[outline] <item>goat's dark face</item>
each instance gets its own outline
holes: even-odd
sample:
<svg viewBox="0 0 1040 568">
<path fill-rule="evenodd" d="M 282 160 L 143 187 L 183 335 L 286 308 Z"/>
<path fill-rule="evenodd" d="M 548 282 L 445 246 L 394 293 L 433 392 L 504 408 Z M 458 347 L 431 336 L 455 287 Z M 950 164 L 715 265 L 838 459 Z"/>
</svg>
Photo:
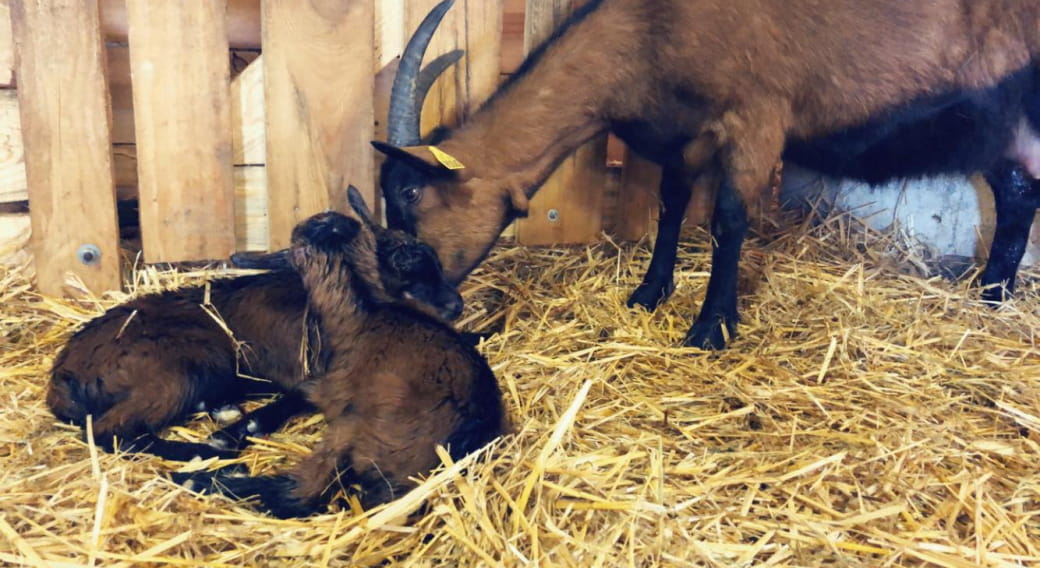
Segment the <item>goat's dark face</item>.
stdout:
<svg viewBox="0 0 1040 568">
<path fill-rule="evenodd" d="M 350 187 L 347 197 L 361 221 L 333 212 L 318 214 L 300 224 L 294 231 L 291 262 L 301 274 L 311 271 L 331 272 L 337 263 L 341 263 L 363 280 L 370 290 L 377 285 L 383 296 L 410 301 L 421 306 L 447 322 L 460 316 L 464 303 L 457 290 L 446 279 L 434 251 L 427 245 L 403 231 L 388 230 L 375 223 L 357 190 Z"/>
<path fill-rule="evenodd" d="M 387 156 L 381 169 L 380 184 L 386 203 L 387 222 L 390 228 L 402 230 L 417 237 L 435 250 L 448 280 L 457 284 L 482 261 L 505 226 L 514 217 L 512 207 L 502 187 L 495 186 L 466 170 L 452 171 L 432 161 L 421 148 L 404 149 L 381 143 L 372 143 Z"/>
<path fill-rule="evenodd" d="M 399 297 L 434 308 L 436 315 L 446 321 L 455 320 L 461 313 L 464 305 L 461 296 L 452 284 L 446 280 L 436 254 L 432 248 L 403 231 L 382 229 L 377 238 L 377 249 L 381 278 L 388 294 L 394 297 Z"/>
</svg>

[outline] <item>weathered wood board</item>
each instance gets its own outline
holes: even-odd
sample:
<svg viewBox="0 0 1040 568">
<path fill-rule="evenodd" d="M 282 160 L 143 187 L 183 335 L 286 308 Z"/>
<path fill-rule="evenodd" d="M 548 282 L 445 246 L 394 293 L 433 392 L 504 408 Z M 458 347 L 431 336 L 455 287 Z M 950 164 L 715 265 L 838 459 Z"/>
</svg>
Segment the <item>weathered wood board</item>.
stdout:
<svg viewBox="0 0 1040 568">
<path fill-rule="evenodd" d="M 29 197 L 25 168 L 21 123 L 16 91 L 11 90 L 0 90 L 0 203 L 25 200 Z"/>
<path fill-rule="evenodd" d="M 373 151 L 370 144 L 373 134 L 373 79 L 374 61 L 373 30 L 373 0 L 319 1 L 300 3 L 293 0 L 263 0 L 263 65 L 267 136 L 266 153 L 269 207 L 270 246 L 277 248 L 287 246 L 292 226 L 309 215 L 328 208 L 345 209 L 344 187 L 351 182 L 361 189 L 370 203 L 374 201 Z"/>
<path fill-rule="evenodd" d="M 39 288 L 44 294 L 57 295 L 70 291 L 66 284 L 70 275 L 96 293 L 121 287 L 114 185 L 103 47 L 96 3 L 82 0 L 11 0 L 20 114 L 23 137 L 32 229 L 32 245 Z M 77 254 L 84 246 L 93 246 L 88 255 Z"/>
<path fill-rule="evenodd" d="M 234 249 L 234 193 L 232 170 L 229 51 L 225 26 L 225 0 L 202 2 L 155 2 L 151 0 L 127 0 L 131 71 L 132 75 L 142 240 L 146 262 L 169 262 L 226 258 Z"/>
</svg>

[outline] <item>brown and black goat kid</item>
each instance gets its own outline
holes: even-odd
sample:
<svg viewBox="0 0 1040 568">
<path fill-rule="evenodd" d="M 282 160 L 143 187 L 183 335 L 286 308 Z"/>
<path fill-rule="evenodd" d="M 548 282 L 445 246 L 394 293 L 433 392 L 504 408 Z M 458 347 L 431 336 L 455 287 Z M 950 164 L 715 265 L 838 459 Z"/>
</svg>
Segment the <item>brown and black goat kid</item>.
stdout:
<svg viewBox="0 0 1040 568">
<path fill-rule="evenodd" d="M 435 247 L 449 278 L 459 282 L 481 261 L 509 221 L 526 213 L 528 200 L 565 157 L 591 137 L 611 129 L 639 154 L 663 166 L 661 227 L 648 274 L 629 302 L 653 308 L 670 293 L 680 221 L 694 186 L 715 191 L 712 270 L 702 310 L 685 337 L 685 345 L 720 349 L 737 326 L 737 265 L 747 228 L 746 203 L 767 186 L 773 166 L 788 148 L 791 160 L 881 179 L 946 171 L 983 170 L 994 184 L 1000 214 L 993 256 L 982 283 L 1012 287 L 1032 210 L 1040 203 L 1040 188 L 1032 181 L 1040 175 L 1040 114 L 1033 76 L 1040 46 L 1040 3 L 1035 0 L 828 0 L 590 0 L 529 57 L 508 82 L 460 128 L 438 130 L 424 145 L 419 128 L 420 93 L 411 87 L 428 37 L 417 33 L 402 59 L 392 101 L 388 144 L 373 143 L 389 157 L 380 173 L 390 226 L 411 232 Z M 938 144 L 914 161 L 915 143 Z M 989 108 L 1011 93 L 1013 108 Z M 840 153 L 841 161 L 829 161 L 820 150 Z M 959 120 L 961 110 L 983 120 Z M 978 151 L 971 164 L 957 160 Z M 993 289 L 986 298 L 1000 298 L 1001 292 Z"/>
<path fill-rule="evenodd" d="M 294 415 L 312 408 L 296 389 L 316 363 L 315 315 L 307 311 L 307 294 L 297 272 L 289 269 L 262 274 L 215 280 L 208 284 L 143 296 L 107 311 L 74 334 L 55 359 L 46 401 L 57 418 L 82 426 L 91 415 L 94 439 L 103 449 L 114 450 L 118 437 L 120 450 L 151 452 L 167 459 L 186 460 L 195 457 L 233 457 L 249 437 L 274 431 Z M 407 301 L 450 321 L 461 313 L 462 298 L 445 280 L 435 253 L 429 247 L 402 231 L 386 230 L 373 224 L 373 259 L 353 275 L 375 299 L 386 302 Z M 283 397 L 215 433 L 206 444 L 167 441 L 157 436 L 160 429 L 194 411 L 219 408 L 241 402 L 249 396 L 283 392 Z M 358 215 L 368 218 L 359 193 L 352 188 L 347 192 Z"/>
<path fill-rule="evenodd" d="M 428 473 L 440 463 L 434 448 L 442 443 L 456 460 L 479 449 L 506 431 L 506 421 L 498 383 L 484 358 L 447 325 L 410 308 L 381 301 L 364 275 L 374 269 L 377 242 L 371 226 L 333 212 L 314 216 L 294 229 L 289 260 L 301 275 L 308 297 L 308 310 L 318 322 L 319 351 L 313 376 L 302 387 L 310 401 L 324 414 L 328 425 L 325 435 L 313 452 L 287 474 L 261 477 L 236 476 L 222 471 L 172 475 L 175 480 L 201 492 L 218 492 L 242 498 L 258 497 L 262 508 L 279 517 L 305 516 L 320 510 L 339 489 L 358 490 L 360 503 L 367 508 L 393 499 L 414 486 L 413 476 Z"/>
</svg>

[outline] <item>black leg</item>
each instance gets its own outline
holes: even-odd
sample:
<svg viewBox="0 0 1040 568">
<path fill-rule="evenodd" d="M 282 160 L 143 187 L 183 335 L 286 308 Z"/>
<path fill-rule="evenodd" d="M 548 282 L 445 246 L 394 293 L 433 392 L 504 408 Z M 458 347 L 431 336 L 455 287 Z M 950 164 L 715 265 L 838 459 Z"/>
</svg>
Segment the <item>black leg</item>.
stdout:
<svg viewBox="0 0 1040 568">
<path fill-rule="evenodd" d="M 627 307 L 642 306 L 651 312 L 670 296 L 674 289 L 674 270 L 681 227 L 691 195 L 691 185 L 679 169 L 666 167 L 663 173 L 660 189 L 661 197 L 661 213 L 659 219 L 659 224 L 651 261 L 643 280 L 627 301 Z"/>
<path fill-rule="evenodd" d="M 229 259 L 231 264 L 237 268 L 254 269 L 281 270 L 289 270 L 291 267 L 288 262 L 288 248 L 271 253 L 249 252 L 238 252 L 231 255 Z"/>
<path fill-rule="evenodd" d="M 685 346 L 698 347 L 704 349 L 721 349 L 725 347 L 724 327 L 729 336 L 734 336 L 739 318 L 737 308 L 737 282 L 740 253 L 748 226 L 746 209 L 726 176 L 719 187 L 711 224 L 713 243 L 712 265 L 706 296 L 699 315 L 688 332 L 684 342 Z"/>
<path fill-rule="evenodd" d="M 239 499 L 247 499 L 256 498 L 259 503 L 259 508 L 276 517 L 285 518 L 304 517 L 318 512 L 320 505 L 316 503 L 305 503 L 294 496 L 292 492 L 296 484 L 288 475 L 261 476 L 253 477 L 228 473 L 228 469 L 221 470 L 186 473 L 175 472 L 170 474 L 172 480 L 190 490 L 203 494 L 220 494 Z"/>
<path fill-rule="evenodd" d="M 986 178 L 994 193 L 997 225 L 990 251 L 990 256 L 980 280 L 981 285 L 989 287 L 982 292 L 983 300 L 997 305 L 1014 293 L 1017 270 L 1025 251 L 1036 211 L 1040 206 L 1040 182 L 1034 181 L 1022 167 L 1010 162 L 1006 162 L 986 173 Z"/>
<path fill-rule="evenodd" d="M 475 332 L 459 332 L 460 339 L 465 344 L 475 348 L 478 347 L 481 340 L 487 340 L 495 334 L 492 332 L 487 333 Z"/>
<path fill-rule="evenodd" d="M 131 440 L 121 440 L 117 442 L 113 439 L 103 440 L 96 440 L 98 446 L 110 452 L 119 451 L 134 453 L 142 453 L 154 455 L 166 460 L 177 461 L 189 461 L 195 458 L 207 459 L 211 458 L 232 459 L 238 457 L 238 452 L 226 449 L 216 448 L 208 444 L 172 441 L 162 439 L 155 434 L 149 433 L 137 437 Z"/>
<path fill-rule="evenodd" d="M 213 433 L 209 439 L 209 445 L 220 450 L 240 450 L 248 445 L 247 436 L 259 437 L 277 431 L 295 416 L 309 412 L 316 411 L 315 407 L 307 401 L 302 393 L 298 391 L 291 391 L 265 406 L 244 415 L 233 423 Z"/>
</svg>

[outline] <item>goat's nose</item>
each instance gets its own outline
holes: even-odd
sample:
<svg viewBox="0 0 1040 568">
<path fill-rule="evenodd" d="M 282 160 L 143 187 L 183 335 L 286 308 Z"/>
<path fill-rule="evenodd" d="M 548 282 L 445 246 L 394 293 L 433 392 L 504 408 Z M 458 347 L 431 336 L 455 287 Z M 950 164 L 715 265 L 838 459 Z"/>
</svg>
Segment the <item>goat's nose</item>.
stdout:
<svg viewBox="0 0 1040 568">
<path fill-rule="evenodd" d="M 464 308 L 464 301 L 456 290 L 452 290 L 442 303 L 442 315 L 446 320 L 451 321 L 455 320 L 461 315 Z"/>
</svg>

